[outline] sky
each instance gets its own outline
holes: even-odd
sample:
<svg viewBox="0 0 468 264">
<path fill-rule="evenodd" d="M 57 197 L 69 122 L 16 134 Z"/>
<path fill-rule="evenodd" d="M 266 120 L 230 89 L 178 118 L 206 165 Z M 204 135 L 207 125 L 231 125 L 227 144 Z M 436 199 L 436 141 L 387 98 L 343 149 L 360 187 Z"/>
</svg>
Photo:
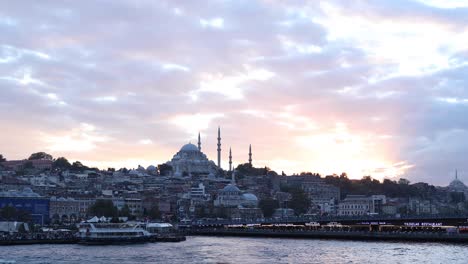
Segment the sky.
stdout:
<svg viewBox="0 0 468 264">
<path fill-rule="evenodd" d="M 378 179 L 404 177 L 413 182 L 423 181 L 438 185 L 448 185 L 458 168 L 460 180 L 468 180 L 468 1 L 464 0 L 377 0 L 281 1 L 267 0 L 171 1 L 167 0 L 113 1 L 0 1 L 0 153 L 9 160 L 27 158 L 31 153 L 41 151 L 102 168 L 156 165 L 168 161 L 186 142 L 196 143 L 199 131 L 202 139 L 202 151 L 216 161 L 217 127 L 222 127 L 222 167 L 227 169 L 228 149 L 232 148 L 234 165 L 248 162 L 248 145 L 252 144 L 254 166 L 270 168 L 290 174 L 307 171 L 328 174 L 346 172 L 352 179 L 368 175 Z"/>
</svg>

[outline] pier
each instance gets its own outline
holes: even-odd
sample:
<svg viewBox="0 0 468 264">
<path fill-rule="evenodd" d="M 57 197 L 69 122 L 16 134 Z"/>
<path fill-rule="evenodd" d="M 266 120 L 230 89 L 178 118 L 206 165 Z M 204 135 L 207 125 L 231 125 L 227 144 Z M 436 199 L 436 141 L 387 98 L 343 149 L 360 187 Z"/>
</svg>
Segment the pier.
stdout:
<svg viewBox="0 0 468 264">
<path fill-rule="evenodd" d="M 226 229 L 211 229 L 192 230 L 187 234 L 191 235 L 212 236 L 227 236 L 250 237 L 290 238 L 326 239 L 364 240 L 381 240 L 431 242 L 445 242 L 468 243 L 468 234 L 446 233 L 413 233 L 391 232 L 380 232 L 358 231 L 340 231 L 296 230 L 270 230 Z"/>
<path fill-rule="evenodd" d="M 183 226 L 188 235 L 217 236 L 239 236 L 262 237 L 303 238 L 367 240 L 394 240 L 468 243 L 468 217 L 464 216 L 426 217 L 416 218 L 412 217 L 400 218 L 390 218 L 364 217 L 356 218 L 336 217 L 332 218 L 326 217 L 277 219 L 270 219 L 258 221 L 214 221 L 196 222 L 190 225 Z"/>
</svg>

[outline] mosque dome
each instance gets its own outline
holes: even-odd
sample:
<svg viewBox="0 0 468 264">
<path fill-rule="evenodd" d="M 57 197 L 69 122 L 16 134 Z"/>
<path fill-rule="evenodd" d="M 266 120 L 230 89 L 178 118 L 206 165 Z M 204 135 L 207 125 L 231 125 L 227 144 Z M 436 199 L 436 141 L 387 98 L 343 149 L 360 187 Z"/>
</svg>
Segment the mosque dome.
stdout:
<svg viewBox="0 0 468 264">
<path fill-rule="evenodd" d="M 179 150 L 182 152 L 186 152 L 199 151 L 198 148 L 198 147 L 191 143 L 189 143 L 185 145 Z"/>
<path fill-rule="evenodd" d="M 129 171 L 128 174 L 138 175 L 139 173 L 137 170 L 133 169 Z"/>
<path fill-rule="evenodd" d="M 232 184 L 230 184 L 226 185 L 223 189 L 222 192 L 240 192 L 240 189 L 236 186 Z"/>
<path fill-rule="evenodd" d="M 147 167 L 147 171 L 154 171 L 158 169 L 153 165 L 151 165 Z"/>
<path fill-rule="evenodd" d="M 453 180 L 449 185 L 449 187 L 451 190 L 460 191 L 465 191 L 467 188 L 465 184 L 461 181 L 457 179 Z"/>
<path fill-rule="evenodd" d="M 257 196 L 253 195 L 255 194 L 249 193 L 244 193 L 242 196 L 243 199 L 247 201 L 257 202 L 258 200 Z"/>
</svg>

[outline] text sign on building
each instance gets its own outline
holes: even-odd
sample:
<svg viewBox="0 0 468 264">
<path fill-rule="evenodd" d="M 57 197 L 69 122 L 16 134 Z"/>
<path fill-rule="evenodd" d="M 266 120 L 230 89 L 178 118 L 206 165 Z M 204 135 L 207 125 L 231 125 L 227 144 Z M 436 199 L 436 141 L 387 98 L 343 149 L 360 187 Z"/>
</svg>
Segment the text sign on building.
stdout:
<svg viewBox="0 0 468 264">
<path fill-rule="evenodd" d="M 438 222 L 430 223 L 432 222 L 405 222 L 404 224 L 405 226 L 418 227 L 427 227 L 442 226 L 442 223 Z"/>
</svg>

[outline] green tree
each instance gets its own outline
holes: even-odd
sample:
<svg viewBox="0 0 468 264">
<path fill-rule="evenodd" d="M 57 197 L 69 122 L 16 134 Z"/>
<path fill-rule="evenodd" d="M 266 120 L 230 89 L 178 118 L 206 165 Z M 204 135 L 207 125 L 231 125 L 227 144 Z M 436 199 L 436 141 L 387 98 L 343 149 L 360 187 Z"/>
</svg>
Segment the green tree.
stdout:
<svg viewBox="0 0 468 264">
<path fill-rule="evenodd" d="M 203 218 L 207 217 L 207 215 L 205 211 L 205 207 L 196 207 L 195 210 L 195 214 L 196 218 Z"/>
<path fill-rule="evenodd" d="M 96 201 L 90 208 L 89 206 L 88 213 L 89 215 L 101 217 L 101 216 L 110 217 L 118 217 L 119 213 L 119 210 L 114 205 L 112 201 L 110 200 L 96 200 Z"/>
<path fill-rule="evenodd" d="M 70 169 L 72 165 L 70 163 L 67 159 L 63 157 L 59 157 L 53 162 L 52 167 L 55 169 L 67 170 Z"/>
<path fill-rule="evenodd" d="M 52 155 L 48 154 L 44 152 L 39 152 L 31 154 L 29 158 L 27 159 L 30 160 L 38 160 L 42 159 L 53 160 L 53 159 Z"/>
<path fill-rule="evenodd" d="M 261 168 L 256 168 L 251 165 L 253 164 L 247 163 L 243 164 L 239 164 L 236 169 L 237 175 L 241 177 L 239 178 L 243 178 L 245 176 L 260 176 L 267 175 L 267 174 L 270 170 L 271 169 L 267 167 Z"/>
<path fill-rule="evenodd" d="M 160 219 L 161 217 L 161 213 L 159 209 L 159 206 L 157 205 L 153 205 L 147 213 L 147 216 L 151 219 Z"/>
<path fill-rule="evenodd" d="M 292 188 L 288 191 L 290 192 L 292 196 L 291 200 L 289 204 L 290 208 L 291 208 L 295 211 L 296 215 L 300 215 L 306 213 L 308 210 L 311 204 L 310 200 L 301 188 Z"/>
<path fill-rule="evenodd" d="M 84 165 L 79 161 L 75 161 L 71 166 L 71 170 L 76 171 L 83 171 L 89 169 L 88 167 Z"/>
<path fill-rule="evenodd" d="M 130 209 L 129 208 L 127 204 L 125 204 L 123 208 L 119 211 L 119 216 L 124 217 L 130 217 L 131 215 Z"/>
<path fill-rule="evenodd" d="M 398 182 L 398 184 L 405 185 L 409 185 L 410 183 L 410 181 L 404 178 L 400 178 Z"/>
<path fill-rule="evenodd" d="M 269 198 L 265 199 L 260 200 L 259 204 L 259 208 L 262 210 L 264 217 L 271 217 L 276 209 L 279 208 L 279 202 L 276 200 Z"/>
<path fill-rule="evenodd" d="M 17 209 L 15 207 L 7 205 L 8 206 L 3 207 L 0 212 L 0 216 L 5 219 L 8 220 L 12 220 L 16 218 L 17 214 Z"/>
<path fill-rule="evenodd" d="M 30 222 L 32 219 L 30 212 L 29 212 L 25 210 L 17 210 L 16 212 L 16 216 L 15 218 L 19 221 L 26 222 Z"/>
</svg>

